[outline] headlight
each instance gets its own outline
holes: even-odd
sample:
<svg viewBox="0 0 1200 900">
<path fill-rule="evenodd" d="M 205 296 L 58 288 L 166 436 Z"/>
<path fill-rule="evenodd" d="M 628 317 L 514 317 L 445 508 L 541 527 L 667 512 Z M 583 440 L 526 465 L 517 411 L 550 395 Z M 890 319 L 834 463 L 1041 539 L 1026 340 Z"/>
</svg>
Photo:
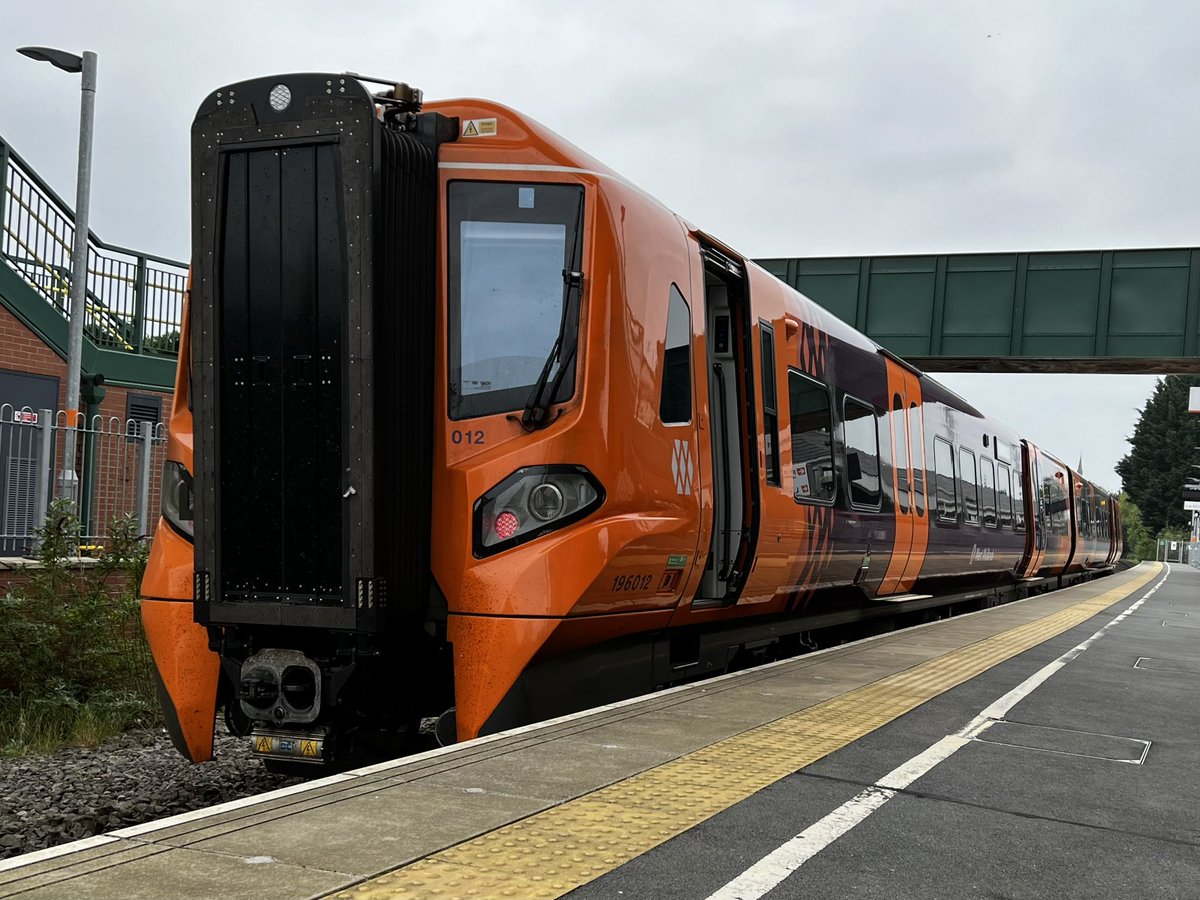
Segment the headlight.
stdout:
<svg viewBox="0 0 1200 900">
<path fill-rule="evenodd" d="M 177 462 L 168 460 L 164 464 L 161 486 L 161 511 L 164 518 L 179 532 L 190 539 L 194 538 L 193 478 L 183 465 Z"/>
<path fill-rule="evenodd" d="M 570 465 L 526 467 L 518 470 L 479 498 L 474 508 L 474 553 L 477 558 L 488 556 L 535 538 L 579 520 L 600 506 L 604 499 L 603 487 L 584 466 Z"/>
</svg>

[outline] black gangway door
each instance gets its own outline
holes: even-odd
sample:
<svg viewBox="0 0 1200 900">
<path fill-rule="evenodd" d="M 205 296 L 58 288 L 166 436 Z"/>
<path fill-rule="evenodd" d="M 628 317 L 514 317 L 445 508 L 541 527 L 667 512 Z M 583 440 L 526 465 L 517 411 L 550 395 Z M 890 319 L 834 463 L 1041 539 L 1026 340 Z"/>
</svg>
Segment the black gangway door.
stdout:
<svg viewBox="0 0 1200 900">
<path fill-rule="evenodd" d="M 347 286 L 343 249 L 342 192 L 337 143 L 323 143 L 225 152 L 223 162 L 222 234 L 220 239 L 217 437 L 219 516 L 222 594 L 225 599 L 337 602 L 345 593 L 343 557 L 343 389 L 342 364 Z"/>
</svg>

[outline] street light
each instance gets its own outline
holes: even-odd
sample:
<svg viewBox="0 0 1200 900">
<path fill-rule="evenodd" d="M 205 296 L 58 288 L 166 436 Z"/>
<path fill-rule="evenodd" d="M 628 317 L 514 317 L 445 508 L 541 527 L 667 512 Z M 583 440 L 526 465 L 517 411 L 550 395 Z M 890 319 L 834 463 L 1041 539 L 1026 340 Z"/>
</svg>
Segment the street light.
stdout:
<svg viewBox="0 0 1200 900">
<path fill-rule="evenodd" d="M 63 465 L 59 479 L 59 496 L 74 504 L 78 499 L 78 477 L 75 470 L 76 445 L 81 381 L 81 363 L 86 301 L 87 256 L 92 144 L 96 82 L 97 56 L 93 51 L 84 51 L 82 57 L 62 50 L 43 47 L 22 47 L 17 51 L 30 59 L 47 62 L 66 72 L 82 74 L 76 204 L 70 292 L 70 308 L 66 395 L 67 428 L 65 433 Z"/>
</svg>

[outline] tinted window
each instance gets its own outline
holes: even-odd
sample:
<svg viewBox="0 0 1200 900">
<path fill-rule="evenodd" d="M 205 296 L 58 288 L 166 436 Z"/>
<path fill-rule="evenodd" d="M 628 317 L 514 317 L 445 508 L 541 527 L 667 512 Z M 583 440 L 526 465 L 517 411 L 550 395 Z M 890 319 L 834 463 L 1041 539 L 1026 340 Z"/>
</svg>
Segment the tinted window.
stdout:
<svg viewBox="0 0 1200 900">
<path fill-rule="evenodd" d="M 1001 527 L 1012 527 L 1012 498 L 1011 471 L 1007 465 L 1000 463 L 997 468 L 998 492 L 998 522 Z"/>
<path fill-rule="evenodd" d="M 892 425 L 896 451 L 895 464 L 897 487 L 896 505 L 901 513 L 907 513 L 909 508 L 908 454 L 907 429 L 906 420 L 903 401 L 899 394 L 894 394 L 893 399 Z"/>
<path fill-rule="evenodd" d="M 829 394 L 825 386 L 794 371 L 788 370 L 793 486 L 794 497 L 798 501 L 807 500 L 830 501 L 834 498 L 835 486 L 831 436 L 832 430 Z"/>
<path fill-rule="evenodd" d="M 775 376 L 775 356 L 773 336 L 773 329 L 765 323 L 760 323 L 761 359 L 764 420 L 765 479 L 767 484 L 780 485 L 778 434 L 778 418 Z"/>
<path fill-rule="evenodd" d="M 1047 476 L 1042 479 L 1041 491 L 1043 508 L 1048 520 L 1048 532 L 1057 535 L 1069 535 L 1068 510 L 1068 500 L 1066 491 L 1063 485 L 1061 473 L 1056 473 L 1052 476 Z"/>
<path fill-rule="evenodd" d="M 979 523 L 979 513 L 977 495 L 978 489 L 977 484 L 976 461 L 973 452 L 960 448 L 959 452 L 960 478 L 962 487 L 963 507 L 963 522 L 968 523 Z"/>
<path fill-rule="evenodd" d="M 953 449 L 949 443 L 940 438 L 935 438 L 934 445 L 936 493 L 938 514 L 941 519 L 956 520 L 957 516 L 956 488 Z"/>
<path fill-rule="evenodd" d="M 912 453 L 912 482 L 914 509 L 918 516 L 924 516 L 925 510 L 924 462 L 923 432 L 920 408 L 914 403 L 910 403 L 908 417 L 909 435 Z"/>
<path fill-rule="evenodd" d="M 564 349 L 572 343 L 578 327 L 578 289 L 568 291 L 564 270 L 577 271 L 580 266 L 578 223 L 582 220 L 583 188 L 564 185 L 520 185 L 512 183 L 453 182 L 449 187 L 449 402 L 451 418 L 459 419 L 522 408 L 554 349 L 561 327 L 564 331 Z M 556 379 L 560 365 L 569 366 L 560 383 L 557 400 L 568 399 L 574 391 L 574 357 L 552 362 L 549 377 Z"/>
<path fill-rule="evenodd" d="M 998 523 L 995 477 L 993 461 L 985 457 L 981 457 L 979 462 L 980 488 L 980 501 L 982 509 L 982 523 L 988 527 L 996 527 Z"/>
<path fill-rule="evenodd" d="M 1019 469 L 1013 472 L 1013 499 L 1012 510 L 1014 531 L 1025 531 L 1025 516 L 1023 482 L 1023 474 Z"/>
<path fill-rule="evenodd" d="M 850 483 L 850 499 L 853 504 L 878 509 L 880 502 L 880 476 L 878 434 L 874 408 L 847 396 L 844 401 L 844 423 L 847 470 Z"/>
<path fill-rule="evenodd" d="M 669 292 L 668 315 L 664 351 L 664 358 L 660 404 L 660 418 L 666 424 L 691 422 L 692 404 L 691 371 L 691 327 L 690 310 L 686 301 L 676 286 L 672 284 Z"/>
</svg>

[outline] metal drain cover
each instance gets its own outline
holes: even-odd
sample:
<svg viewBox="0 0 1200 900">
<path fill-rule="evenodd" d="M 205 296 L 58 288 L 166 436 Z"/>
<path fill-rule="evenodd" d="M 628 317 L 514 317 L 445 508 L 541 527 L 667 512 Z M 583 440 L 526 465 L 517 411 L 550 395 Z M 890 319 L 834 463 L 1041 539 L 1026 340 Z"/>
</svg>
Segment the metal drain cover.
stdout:
<svg viewBox="0 0 1200 900">
<path fill-rule="evenodd" d="M 974 740 L 997 745 L 1069 755 L 1086 758 L 1138 764 L 1143 762 L 1150 746 L 1148 741 L 1117 736 L 1078 731 L 1053 727 L 1001 721 L 975 736 Z"/>
<path fill-rule="evenodd" d="M 1147 670 L 1166 671 L 1196 675 L 1200 675 L 1200 660 L 1192 659 L 1150 658 L 1143 657 L 1135 661 L 1134 668 Z"/>
</svg>

